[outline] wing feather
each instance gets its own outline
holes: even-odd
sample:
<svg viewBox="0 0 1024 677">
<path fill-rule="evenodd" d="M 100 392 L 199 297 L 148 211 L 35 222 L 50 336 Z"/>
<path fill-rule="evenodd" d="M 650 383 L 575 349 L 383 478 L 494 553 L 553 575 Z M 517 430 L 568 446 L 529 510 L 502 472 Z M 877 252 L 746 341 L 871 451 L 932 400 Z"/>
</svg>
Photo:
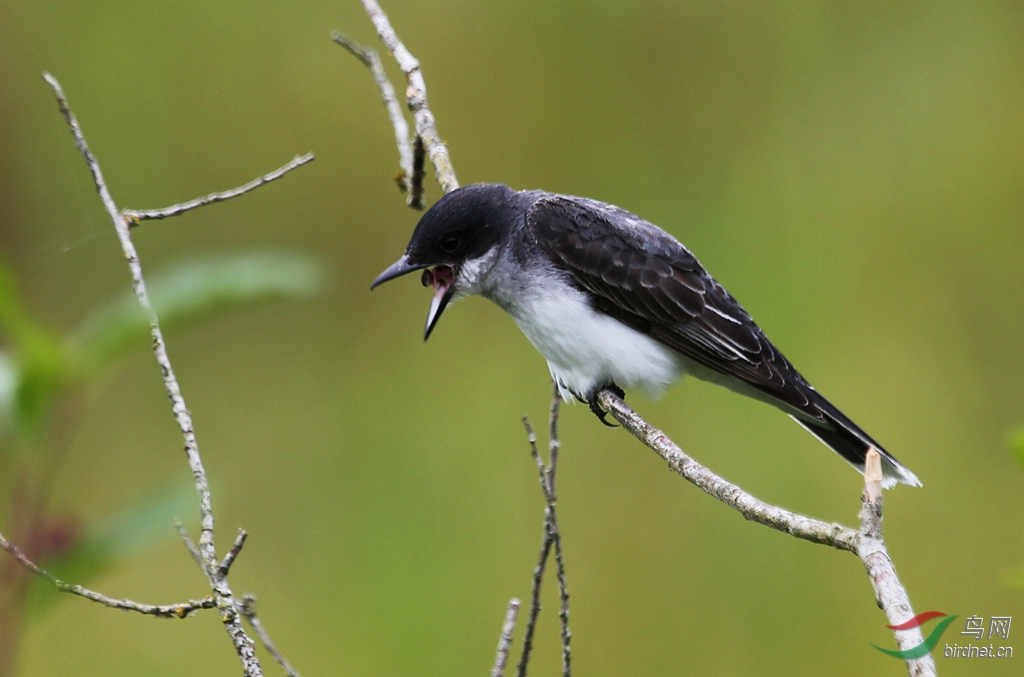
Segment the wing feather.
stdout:
<svg viewBox="0 0 1024 677">
<path fill-rule="evenodd" d="M 596 307 L 711 370 L 742 381 L 811 418 L 825 423 L 825 416 L 813 401 L 813 389 L 768 339 L 740 305 L 702 266 L 682 244 L 654 225 L 622 209 L 593 200 L 548 194 L 537 201 L 528 212 L 526 224 L 538 244 L 579 288 L 591 293 Z"/>
<path fill-rule="evenodd" d="M 678 241 L 652 224 L 620 208 L 589 199 L 547 194 L 536 201 L 527 213 L 526 228 L 534 234 L 535 241 L 578 288 L 589 293 L 596 308 L 673 349 L 703 367 L 760 392 L 862 472 L 867 449 L 874 446 L 883 456 L 884 486 L 890 486 L 897 481 L 919 486 L 921 481 L 809 385 L 774 346 L 734 298 L 708 274 L 693 255 Z"/>
</svg>

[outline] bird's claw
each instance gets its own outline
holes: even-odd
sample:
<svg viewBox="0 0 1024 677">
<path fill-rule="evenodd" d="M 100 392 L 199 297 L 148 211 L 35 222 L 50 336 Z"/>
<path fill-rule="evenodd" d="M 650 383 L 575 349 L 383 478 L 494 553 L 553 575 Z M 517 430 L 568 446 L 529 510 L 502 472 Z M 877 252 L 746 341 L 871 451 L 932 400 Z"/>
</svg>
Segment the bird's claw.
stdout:
<svg viewBox="0 0 1024 677">
<path fill-rule="evenodd" d="M 614 428 L 619 427 L 618 425 L 608 422 L 607 419 L 608 412 L 603 410 L 598 403 L 596 396 L 592 398 L 588 402 L 590 409 L 605 426 Z"/>
<path fill-rule="evenodd" d="M 588 401 L 590 409 L 605 426 L 614 428 L 621 427 L 618 425 L 607 421 L 608 412 L 602 409 L 598 401 L 598 394 L 602 389 L 598 389 Z M 621 399 L 626 395 L 623 390 L 614 384 L 610 384 L 603 389 L 607 389 Z"/>
</svg>

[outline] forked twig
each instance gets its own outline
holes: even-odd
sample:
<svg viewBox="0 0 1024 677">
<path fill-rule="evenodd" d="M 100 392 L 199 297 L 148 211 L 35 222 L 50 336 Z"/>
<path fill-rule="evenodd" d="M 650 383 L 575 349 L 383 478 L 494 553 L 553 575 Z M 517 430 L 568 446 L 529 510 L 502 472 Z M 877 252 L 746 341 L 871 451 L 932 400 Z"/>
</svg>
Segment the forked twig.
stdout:
<svg viewBox="0 0 1024 677">
<path fill-rule="evenodd" d="M 213 594 L 211 600 L 195 602 L 196 608 L 217 608 L 242 664 L 246 677 L 261 677 L 262 669 L 255 653 L 254 643 L 246 634 L 227 578 L 228 570 L 244 544 L 245 532 L 241 532 L 233 547 L 222 562 L 218 562 L 214 540 L 214 518 L 208 478 L 200 456 L 191 418 L 169 358 L 158 318 L 151 304 L 139 257 L 131 238 L 130 228 L 146 219 L 157 219 L 177 215 L 198 207 L 238 196 L 283 176 L 287 172 L 312 160 L 312 154 L 298 157 L 283 167 L 236 189 L 218 193 L 160 210 L 119 211 L 110 193 L 97 160 L 89 148 L 77 119 L 71 111 L 66 97 L 58 81 L 47 72 L 42 76 L 53 90 L 60 110 L 92 176 L 96 190 L 113 224 L 129 268 L 134 292 L 149 321 L 154 355 L 158 363 L 174 417 L 184 440 L 184 447 L 199 499 L 201 531 L 198 545 L 194 545 L 179 525 L 180 533 L 209 580 Z M 152 607 L 109 598 L 57 580 L 32 565 L 33 570 L 48 578 L 59 588 L 106 604 L 157 615 L 168 607 Z M 182 605 L 173 605 L 171 614 L 175 616 Z M 19 559 L 23 565 L 31 564 L 23 555 Z"/>
<path fill-rule="evenodd" d="M 523 643 L 519 661 L 516 672 L 516 677 L 526 677 L 533 646 L 533 639 L 541 607 L 540 599 L 542 583 L 548 557 L 550 553 L 552 542 L 547 522 L 547 513 L 545 519 L 541 550 L 537 563 L 533 571 L 531 593 L 531 600 L 527 622 L 523 637 Z"/>
<path fill-rule="evenodd" d="M 390 120 L 394 129 L 395 139 L 399 154 L 400 171 L 396 179 L 400 189 L 408 194 L 407 203 L 415 209 L 423 209 L 424 205 L 423 195 L 422 174 L 423 158 L 422 143 L 417 136 L 418 156 L 418 178 L 413 150 L 410 140 L 409 127 L 398 100 L 393 86 L 386 74 L 378 54 L 375 50 L 362 46 L 338 31 L 334 31 L 331 36 L 332 40 L 346 49 L 370 70 L 379 89 Z"/>
<path fill-rule="evenodd" d="M 910 610 L 909 600 L 895 573 L 881 538 L 881 495 L 865 502 L 861 531 L 808 517 L 762 501 L 711 471 L 689 456 L 664 433 L 650 425 L 614 393 L 604 390 L 598 394 L 599 403 L 627 430 L 664 459 L 671 469 L 711 496 L 736 510 L 747 519 L 802 539 L 860 555 L 876 588 L 879 603 L 895 623 L 909 619 L 902 615 Z M 386 15 L 375 0 L 362 0 L 364 8 L 376 27 L 378 34 L 405 74 L 408 84 L 406 100 L 416 122 L 415 155 L 424 146 L 436 170 L 438 181 L 446 194 L 459 186 L 447 150 L 437 133 L 433 115 L 427 105 L 425 85 L 419 63 L 398 38 Z M 530 607 L 517 676 L 525 677 L 540 605 L 540 587 L 548 555 L 554 545 L 558 565 L 562 610 L 563 673 L 568 676 L 570 665 L 568 614 L 569 610 L 557 523 L 553 531 L 548 527 L 554 520 L 554 478 L 557 459 L 557 408 L 552 407 L 551 461 L 547 467 L 542 463 L 536 448 L 536 437 L 528 421 L 524 418 L 532 453 L 537 461 L 546 498 L 545 531 L 538 563 L 534 570 Z M 934 675 L 934 661 L 907 661 L 912 675 Z M 407 154 L 402 142 L 408 134 L 399 134 L 396 122 L 396 138 L 403 161 Z M 897 640 L 902 648 L 903 642 L 897 632 Z M 389 105 L 389 112 L 398 107 Z"/>
<path fill-rule="evenodd" d="M 603 390 L 598 395 L 599 402 L 623 427 L 665 460 L 670 469 L 718 500 L 736 510 L 747 519 L 802 539 L 857 554 L 865 565 L 879 605 L 893 626 L 902 623 L 914 617 L 908 594 L 896 574 L 882 536 L 882 500 L 880 455 L 873 448 L 868 451 L 865 469 L 865 487 L 859 532 L 835 523 L 831 524 L 789 511 L 762 501 L 714 473 L 689 456 L 664 433 L 650 425 L 620 398 L 609 390 Z M 928 654 L 921 658 L 906 661 L 911 677 L 930 677 L 936 674 L 934 661 Z M 909 648 L 921 643 L 920 629 L 894 632 L 900 650 Z"/>
<path fill-rule="evenodd" d="M 534 569 L 531 593 L 531 605 L 524 637 L 520 661 L 517 667 L 517 677 L 526 677 L 537 620 L 541 609 L 540 599 L 541 587 L 548 557 L 553 546 L 555 553 L 557 577 L 561 605 L 559 615 L 561 623 L 562 667 L 563 677 L 571 677 L 571 632 L 569 626 L 569 597 L 556 508 L 557 498 L 555 481 L 560 444 L 558 436 L 558 420 L 560 401 L 558 388 L 554 385 L 549 422 L 549 461 L 546 466 L 538 452 L 536 435 L 527 417 L 523 417 L 532 456 L 537 466 L 540 480 L 546 503 L 543 536 L 541 550 L 537 565 Z"/>
<path fill-rule="evenodd" d="M 426 85 L 419 63 L 398 37 L 388 18 L 376 0 L 362 0 L 364 9 L 376 28 L 378 35 L 405 75 L 407 83 L 405 93 L 406 103 L 413 116 L 415 132 L 411 156 L 408 147 L 408 128 L 393 89 L 374 51 L 358 45 L 339 32 L 334 32 L 331 38 L 345 47 L 372 70 L 394 127 L 403 173 L 410 181 L 405 185 L 409 193 L 408 204 L 420 210 L 423 206 L 423 174 L 424 156 L 429 157 L 435 169 L 437 180 L 445 195 L 459 187 L 448 149 L 438 133 L 434 116 L 428 104 Z"/>
<path fill-rule="evenodd" d="M 152 605 L 135 602 L 127 599 L 115 599 L 83 587 L 65 582 L 35 564 L 16 546 L 8 541 L 0 533 L 0 548 L 12 555 L 22 566 L 36 575 L 49 581 L 60 591 L 76 595 L 111 608 L 134 612 L 159 618 L 187 618 L 198 610 L 214 608 L 217 601 L 212 597 L 206 597 L 199 600 L 192 600 L 172 605 Z"/>
</svg>

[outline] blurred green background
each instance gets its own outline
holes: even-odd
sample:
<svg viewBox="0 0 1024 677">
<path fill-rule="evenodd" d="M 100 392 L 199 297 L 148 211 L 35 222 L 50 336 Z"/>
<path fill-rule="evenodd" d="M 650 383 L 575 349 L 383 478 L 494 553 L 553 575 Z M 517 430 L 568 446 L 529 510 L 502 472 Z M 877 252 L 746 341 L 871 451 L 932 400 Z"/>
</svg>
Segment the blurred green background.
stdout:
<svg viewBox="0 0 1024 677">
<path fill-rule="evenodd" d="M 419 215 L 406 207 L 391 179 L 398 166 L 392 133 L 370 74 L 328 38 L 332 28 L 377 47 L 375 34 L 357 2 L 0 2 L 0 261 L 15 273 L 30 312 L 58 333 L 68 335 L 91 308 L 127 289 L 129 278 L 106 216 L 40 72 L 60 78 L 120 207 L 151 208 L 246 182 L 312 149 L 315 163 L 244 198 L 167 221 L 147 223 L 135 232 L 143 264 L 152 273 L 212 253 L 282 250 L 315 254 L 328 272 L 324 294 L 303 302 L 276 303 L 169 330 L 168 343 L 213 485 L 221 549 L 241 525 L 252 534 L 231 578 L 235 590 L 259 595 L 261 616 L 280 647 L 304 675 L 486 675 L 508 598 L 525 596 L 541 538 L 542 499 L 519 416 L 542 423 L 550 396 L 545 363 L 498 308 L 475 298 L 450 309 L 429 343 L 420 341 L 429 296 L 413 279 L 367 291 L 373 276 L 400 254 Z M 681 238 L 759 322 L 769 336 L 824 394 L 916 472 L 926 485 L 887 494 L 885 535 L 917 611 L 1016 617 L 1024 624 L 1024 470 L 1009 451 L 1013 432 L 1024 426 L 1024 4 L 1015 2 L 388 2 L 384 5 L 409 48 L 422 62 L 440 131 L 448 143 L 461 182 L 497 181 L 611 201 L 638 213 Z M 861 563 L 854 557 L 753 526 L 669 472 L 625 433 L 601 427 L 584 405 L 565 408 L 559 501 L 571 593 L 574 667 L 579 675 L 902 674 L 905 668 L 868 645 L 892 646 Z M 631 393 L 631 403 L 705 464 L 772 503 L 829 520 L 855 524 L 861 483 L 859 475 L 772 408 L 694 380 L 672 389 L 657 404 Z M 190 483 L 160 378 L 145 341 L 86 395 L 50 508 L 75 517 L 88 531 L 144 501 Z M 111 611 L 78 599 L 35 605 L 26 626 L 18 674 L 237 674 L 240 668 L 216 616 L 165 622 Z M 161 539 L 83 581 L 113 596 L 169 604 L 208 591 L 170 524 L 177 513 L 195 533 L 195 507 L 167 507 Z M 941 674 L 1017 675 L 1024 660 L 1024 629 L 1013 627 L 1009 642 L 1023 655 L 1002 661 L 937 659 Z M 533 674 L 558 674 L 557 600 L 548 580 Z M 943 640 L 963 643 L 958 621 Z"/>
</svg>

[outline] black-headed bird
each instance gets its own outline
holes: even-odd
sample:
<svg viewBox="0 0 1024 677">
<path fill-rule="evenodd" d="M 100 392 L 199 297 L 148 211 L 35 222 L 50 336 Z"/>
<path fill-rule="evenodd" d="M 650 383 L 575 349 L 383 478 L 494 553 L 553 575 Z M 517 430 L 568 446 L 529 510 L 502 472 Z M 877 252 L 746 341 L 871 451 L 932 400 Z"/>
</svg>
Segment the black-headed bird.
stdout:
<svg viewBox="0 0 1024 677">
<path fill-rule="evenodd" d="M 597 405 L 597 393 L 605 387 L 622 396 L 624 388 L 640 388 L 654 397 L 686 373 L 778 407 L 862 473 L 867 450 L 873 446 L 881 455 L 885 487 L 899 482 L 920 487 L 919 479 L 820 394 L 794 368 L 732 296 L 702 266 L 686 247 L 660 228 L 619 207 L 593 200 L 538 191 L 514 191 L 503 184 L 475 184 L 452 191 L 432 206 L 419 221 L 403 256 L 375 279 L 371 288 L 413 271 L 422 270 L 422 283 L 434 289 L 424 334 L 427 340 L 450 301 L 473 294 L 484 296 L 508 313 L 545 360 L 563 398 L 585 401 L 604 423 L 606 413 Z"/>
</svg>

